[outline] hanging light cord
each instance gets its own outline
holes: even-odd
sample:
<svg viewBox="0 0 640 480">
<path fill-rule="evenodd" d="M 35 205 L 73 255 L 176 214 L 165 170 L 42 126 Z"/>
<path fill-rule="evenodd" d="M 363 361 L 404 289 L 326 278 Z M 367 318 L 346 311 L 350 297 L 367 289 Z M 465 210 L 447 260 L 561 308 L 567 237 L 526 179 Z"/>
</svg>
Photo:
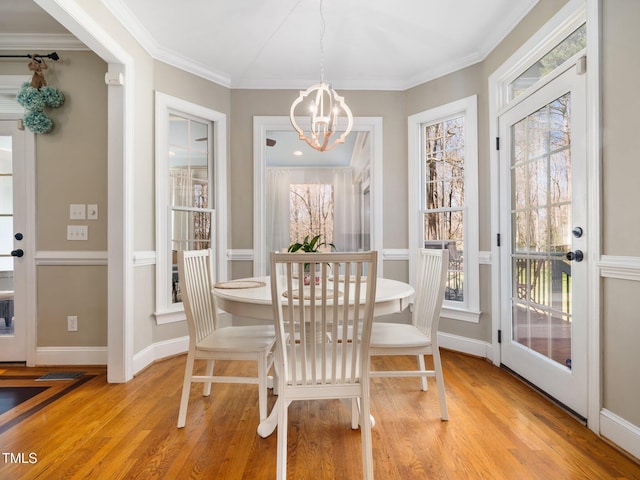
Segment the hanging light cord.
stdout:
<svg viewBox="0 0 640 480">
<path fill-rule="evenodd" d="M 323 47 L 325 31 L 325 21 L 323 11 L 323 0 L 320 0 L 320 14 L 321 24 L 320 47 L 320 61 L 321 79 L 321 83 L 324 83 L 324 49 Z"/>
</svg>

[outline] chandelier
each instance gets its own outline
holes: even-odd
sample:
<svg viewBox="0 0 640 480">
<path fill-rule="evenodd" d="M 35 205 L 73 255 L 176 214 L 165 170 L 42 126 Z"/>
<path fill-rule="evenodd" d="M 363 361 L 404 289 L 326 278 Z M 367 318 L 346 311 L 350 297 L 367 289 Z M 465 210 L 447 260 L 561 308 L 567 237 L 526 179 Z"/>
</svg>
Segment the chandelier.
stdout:
<svg viewBox="0 0 640 480">
<path fill-rule="evenodd" d="M 324 1 L 320 0 L 321 35 L 320 40 L 321 66 L 321 78 L 320 82 L 299 93 L 299 97 L 292 103 L 290 110 L 290 119 L 293 127 L 299 133 L 299 138 L 318 151 L 327 151 L 344 142 L 346 137 L 353 128 L 353 116 L 343 97 L 339 95 L 329 84 L 324 81 L 324 55 L 323 44 L 325 29 L 325 25 L 322 6 Z M 307 132 L 297 123 L 295 112 L 298 107 L 309 114 L 311 123 Z M 338 127 L 338 120 L 346 116 L 346 128 L 338 138 L 332 137 Z"/>
</svg>

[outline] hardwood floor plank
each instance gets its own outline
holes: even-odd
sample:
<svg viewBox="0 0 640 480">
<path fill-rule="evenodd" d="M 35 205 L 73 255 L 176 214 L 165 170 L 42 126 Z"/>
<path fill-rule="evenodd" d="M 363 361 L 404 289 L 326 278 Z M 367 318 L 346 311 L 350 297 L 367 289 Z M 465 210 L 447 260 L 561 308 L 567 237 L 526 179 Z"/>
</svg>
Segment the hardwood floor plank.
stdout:
<svg viewBox="0 0 640 480">
<path fill-rule="evenodd" d="M 96 377 L 0 434 L 1 450 L 15 456 L 36 453 L 37 463 L 17 463 L 0 459 L 1 480 L 62 479 L 189 479 L 258 480 L 275 478 L 276 435 L 263 439 L 256 434 L 258 421 L 257 390 L 256 386 L 214 384 L 210 397 L 202 397 L 202 385 L 192 387 L 185 429 L 176 428 L 185 356 L 158 362 L 126 384 L 107 385 L 105 368 L 81 369 Z M 420 392 L 417 378 L 374 378 L 371 385 L 372 413 L 377 421 L 373 431 L 374 471 L 378 480 L 477 480 L 617 479 L 640 480 L 640 466 L 610 446 L 565 412 L 513 376 L 481 359 L 446 351 L 443 356 L 450 421 L 441 421 L 435 383 L 430 379 L 429 392 Z M 362 478 L 360 431 L 351 430 L 349 406 L 339 401 L 294 402 L 289 409 L 288 466 L 290 479 L 303 480 Z M 402 369 L 416 362 L 412 357 L 378 358 L 374 368 Z M 233 376 L 254 368 L 251 364 L 221 362 L 216 368 Z M 41 374 L 52 369 L 4 368 L 0 375 Z M 269 393 L 269 410 L 276 398 Z"/>
</svg>

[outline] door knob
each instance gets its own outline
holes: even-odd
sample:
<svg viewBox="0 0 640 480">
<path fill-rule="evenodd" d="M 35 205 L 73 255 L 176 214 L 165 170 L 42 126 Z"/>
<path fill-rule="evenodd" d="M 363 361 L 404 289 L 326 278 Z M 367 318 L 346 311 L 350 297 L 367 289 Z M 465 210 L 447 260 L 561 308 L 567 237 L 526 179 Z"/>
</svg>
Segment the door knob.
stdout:
<svg viewBox="0 0 640 480">
<path fill-rule="evenodd" d="M 21 257 L 24 255 L 24 251 L 21 249 L 18 249 L 11 251 L 11 255 L 15 257 Z"/>
<path fill-rule="evenodd" d="M 23 234 L 19 232 L 14 235 L 15 239 L 19 241 L 23 239 Z"/>
<path fill-rule="evenodd" d="M 584 232 L 582 228 L 582 227 L 579 227 L 579 226 L 572 229 L 572 234 L 577 238 L 581 238 Z"/>
<path fill-rule="evenodd" d="M 582 251 L 581 250 L 577 250 L 574 252 L 569 251 L 566 255 L 567 260 L 572 261 L 580 262 L 584 259 L 584 255 Z"/>
</svg>

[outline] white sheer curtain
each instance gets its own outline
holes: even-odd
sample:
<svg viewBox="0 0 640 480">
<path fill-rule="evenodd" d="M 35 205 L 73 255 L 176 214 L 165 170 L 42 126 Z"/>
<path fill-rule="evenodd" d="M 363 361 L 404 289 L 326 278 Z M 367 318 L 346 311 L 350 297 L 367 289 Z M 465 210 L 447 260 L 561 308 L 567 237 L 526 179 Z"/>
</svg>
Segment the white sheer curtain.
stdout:
<svg viewBox="0 0 640 480">
<path fill-rule="evenodd" d="M 184 169 L 172 169 L 170 172 L 170 206 L 191 206 L 192 184 L 190 175 L 188 171 Z M 187 215 L 177 215 L 173 212 L 169 212 L 170 217 L 169 221 L 172 226 L 172 249 L 177 251 L 187 249 L 183 240 L 189 238 L 189 232 L 190 228 Z"/>
<path fill-rule="evenodd" d="M 276 168 L 267 168 L 266 203 L 266 212 L 267 234 L 266 244 L 267 248 L 267 253 L 273 251 L 281 251 L 291 243 L 289 237 L 289 185 L 294 183 L 293 173 L 290 169 Z"/>
<path fill-rule="evenodd" d="M 360 203 L 359 186 L 353 184 L 353 170 L 350 168 L 334 169 L 332 182 L 334 191 L 334 243 L 338 251 L 357 251 L 360 247 L 361 230 L 360 227 Z"/>
</svg>

